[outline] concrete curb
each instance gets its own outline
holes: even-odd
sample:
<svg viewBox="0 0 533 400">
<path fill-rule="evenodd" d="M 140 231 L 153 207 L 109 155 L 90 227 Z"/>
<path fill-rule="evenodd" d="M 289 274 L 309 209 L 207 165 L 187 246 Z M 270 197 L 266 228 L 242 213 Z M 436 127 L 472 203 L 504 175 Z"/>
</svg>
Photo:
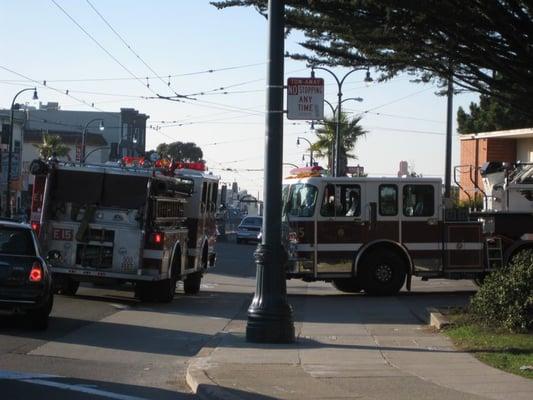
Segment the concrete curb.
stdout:
<svg viewBox="0 0 533 400">
<path fill-rule="evenodd" d="M 451 324 L 450 320 L 437 309 L 432 307 L 426 309 L 428 316 L 428 322 L 429 326 L 436 328 L 437 330 L 441 330 Z"/>
<path fill-rule="evenodd" d="M 208 369 L 210 356 L 220 342 L 223 334 L 219 332 L 213 336 L 213 337 L 188 364 L 186 372 L 186 383 L 195 395 L 196 394 L 201 400 L 241 400 L 241 398 L 232 393 L 228 390 L 220 386 L 207 375 L 206 370 Z"/>
</svg>

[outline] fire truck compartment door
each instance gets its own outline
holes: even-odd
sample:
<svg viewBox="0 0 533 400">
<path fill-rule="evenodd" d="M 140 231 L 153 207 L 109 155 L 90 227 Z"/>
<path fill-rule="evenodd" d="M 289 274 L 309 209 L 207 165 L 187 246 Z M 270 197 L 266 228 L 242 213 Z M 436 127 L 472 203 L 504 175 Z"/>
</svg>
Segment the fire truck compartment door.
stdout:
<svg viewBox="0 0 533 400">
<path fill-rule="evenodd" d="M 483 253 L 482 228 L 481 223 L 473 222 L 447 222 L 445 228 L 446 235 L 444 244 L 447 262 L 444 269 L 449 272 L 469 270 L 478 270 L 483 268 Z"/>
<path fill-rule="evenodd" d="M 125 273 L 136 273 L 140 263 L 141 236 L 141 231 L 137 229 L 119 229 L 115 231 L 115 240 L 113 252 L 113 270 Z"/>
</svg>

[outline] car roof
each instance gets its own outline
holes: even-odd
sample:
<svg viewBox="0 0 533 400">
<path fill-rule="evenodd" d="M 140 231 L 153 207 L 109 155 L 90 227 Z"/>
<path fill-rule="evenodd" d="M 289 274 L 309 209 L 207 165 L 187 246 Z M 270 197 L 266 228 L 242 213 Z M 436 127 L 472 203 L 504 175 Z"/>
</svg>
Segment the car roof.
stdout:
<svg viewBox="0 0 533 400">
<path fill-rule="evenodd" d="M 16 227 L 20 228 L 31 229 L 30 225 L 12 220 L 10 220 L 0 219 L 0 227 Z"/>
</svg>

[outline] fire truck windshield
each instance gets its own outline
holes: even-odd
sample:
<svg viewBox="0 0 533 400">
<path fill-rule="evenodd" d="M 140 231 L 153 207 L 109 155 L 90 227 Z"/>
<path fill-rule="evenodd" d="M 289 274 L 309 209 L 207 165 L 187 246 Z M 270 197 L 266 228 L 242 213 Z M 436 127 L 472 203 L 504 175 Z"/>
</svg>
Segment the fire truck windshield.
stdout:
<svg viewBox="0 0 533 400">
<path fill-rule="evenodd" d="M 312 217 L 314 214 L 318 192 L 318 189 L 313 185 L 301 183 L 297 183 L 292 185 L 284 185 L 282 194 L 283 204 L 283 216 L 298 217 Z"/>
</svg>

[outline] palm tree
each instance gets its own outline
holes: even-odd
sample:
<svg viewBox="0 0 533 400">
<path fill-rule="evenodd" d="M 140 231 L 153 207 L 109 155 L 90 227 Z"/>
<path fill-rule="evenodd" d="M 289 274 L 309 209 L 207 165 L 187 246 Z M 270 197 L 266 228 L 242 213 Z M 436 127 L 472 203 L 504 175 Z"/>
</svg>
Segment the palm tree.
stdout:
<svg viewBox="0 0 533 400">
<path fill-rule="evenodd" d="M 40 157 L 46 160 L 53 155 L 59 157 L 63 157 L 68 155 L 70 148 L 63 143 L 61 137 L 57 135 L 52 135 L 44 133 L 43 136 L 43 143 L 39 144 L 34 144 L 35 147 L 38 148 Z"/>
<path fill-rule="evenodd" d="M 341 112 L 340 119 L 340 145 L 339 163 L 340 165 L 339 172 L 341 176 L 345 175 L 346 168 L 348 164 L 348 158 L 355 159 L 358 158 L 350 153 L 355 147 L 359 136 L 365 135 L 367 132 L 359 124 L 361 117 L 357 117 L 350 119 L 347 114 Z M 324 119 L 321 125 L 316 131 L 317 140 L 312 147 L 317 156 L 327 158 L 328 162 L 328 169 L 331 169 L 333 165 L 335 135 L 336 131 L 337 121 L 335 117 Z"/>
</svg>

